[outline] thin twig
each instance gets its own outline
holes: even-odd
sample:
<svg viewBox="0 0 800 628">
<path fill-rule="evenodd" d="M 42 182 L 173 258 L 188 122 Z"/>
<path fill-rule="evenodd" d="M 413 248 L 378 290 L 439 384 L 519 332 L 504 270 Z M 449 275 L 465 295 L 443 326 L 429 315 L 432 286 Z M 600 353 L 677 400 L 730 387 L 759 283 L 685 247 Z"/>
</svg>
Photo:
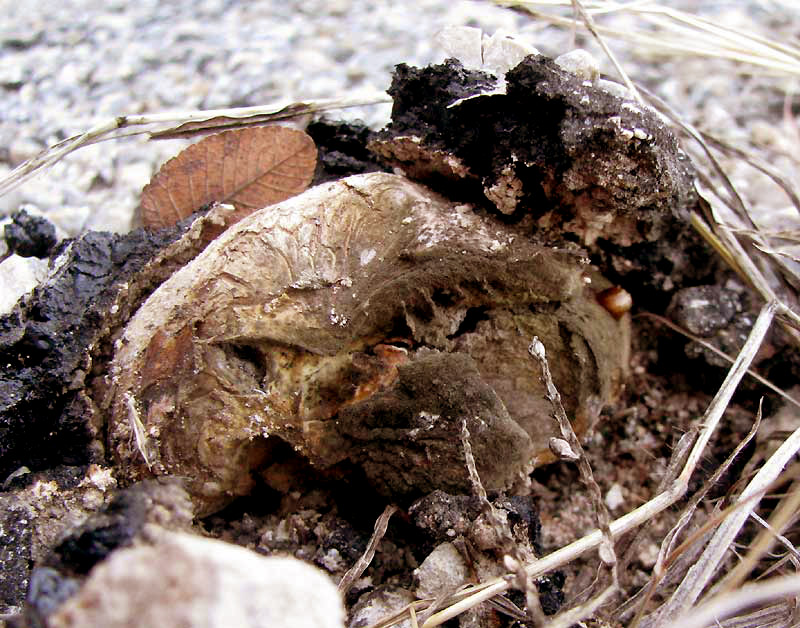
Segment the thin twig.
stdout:
<svg viewBox="0 0 800 628">
<path fill-rule="evenodd" d="M 364 552 L 350 569 L 343 576 L 338 586 L 339 593 L 344 596 L 347 593 L 354 583 L 363 573 L 367 569 L 373 558 L 378 545 L 384 536 L 386 532 L 390 518 L 397 510 L 397 506 L 393 505 L 387 505 L 382 513 L 376 521 L 373 533 Z"/>
<path fill-rule="evenodd" d="M 561 397 L 553 381 L 546 355 L 546 349 L 538 337 L 534 337 L 528 349 L 529 354 L 539 363 L 546 390 L 546 397 L 550 402 L 562 436 L 566 440 L 573 452 L 578 455 L 577 464 L 583 482 L 587 487 L 597 520 L 598 526 L 605 540 L 601 546 L 600 556 L 604 563 L 611 568 L 614 586 L 619 587 L 617 564 L 613 538 L 610 527 L 611 518 L 602 496 L 602 492 L 594 477 L 593 472 L 581 444 L 574 431 L 561 402 Z"/>
<path fill-rule="evenodd" d="M 595 26 L 594 21 L 584 8 L 580 0 L 571 0 L 573 8 L 581 17 L 586 27 L 598 43 L 618 73 L 627 88 L 639 104 L 643 105 L 645 104 L 638 90 L 610 48 L 598 32 Z"/>
<path fill-rule="evenodd" d="M 466 419 L 462 419 L 461 439 L 465 457 L 465 461 L 471 481 L 473 493 L 479 498 L 483 515 L 492 526 L 495 534 L 502 545 L 508 565 L 514 565 L 514 584 L 525 596 L 527 609 L 531 619 L 538 625 L 544 624 L 545 618 L 538 596 L 538 590 L 535 584 L 525 571 L 524 566 L 526 559 L 518 549 L 507 523 L 502 520 L 488 498 L 478 472 L 472 451 L 469 432 Z"/>
</svg>

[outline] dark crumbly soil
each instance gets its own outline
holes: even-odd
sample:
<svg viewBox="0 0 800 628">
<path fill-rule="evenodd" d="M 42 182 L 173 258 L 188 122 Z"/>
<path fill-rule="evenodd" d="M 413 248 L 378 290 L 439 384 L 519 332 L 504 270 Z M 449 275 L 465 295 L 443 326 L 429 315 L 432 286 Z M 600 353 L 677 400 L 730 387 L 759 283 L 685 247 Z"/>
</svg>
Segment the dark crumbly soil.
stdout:
<svg viewBox="0 0 800 628">
<path fill-rule="evenodd" d="M 52 278 L 38 287 L 10 314 L 0 317 L 0 361 L 4 366 L 0 379 L 0 477 L 5 477 L 23 464 L 34 471 L 57 464 L 84 464 L 102 459 L 90 446 L 94 433 L 87 421 L 82 391 L 87 370 L 91 368 L 90 348 L 96 345 L 107 328 L 108 311 L 121 285 L 140 270 L 179 233 L 154 233 L 138 230 L 125 236 L 92 231 L 77 239 L 62 243 L 52 256 L 52 264 L 59 269 Z"/>
</svg>

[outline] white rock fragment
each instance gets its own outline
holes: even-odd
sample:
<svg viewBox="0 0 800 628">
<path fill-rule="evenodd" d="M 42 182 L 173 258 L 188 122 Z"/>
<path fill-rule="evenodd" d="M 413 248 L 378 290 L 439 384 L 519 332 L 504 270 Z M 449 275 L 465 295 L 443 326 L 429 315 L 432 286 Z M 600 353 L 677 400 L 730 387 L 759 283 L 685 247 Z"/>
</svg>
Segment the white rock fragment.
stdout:
<svg viewBox="0 0 800 628">
<path fill-rule="evenodd" d="M 625 500 L 623 494 L 623 490 L 620 484 L 614 483 L 607 492 L 605 496 L 605 505 L 611 510 L 615 510 L 624 505 Z"/>
<path fill-rule="evenodd" d="M 644 568 L 649 569 L 655 566 L 659 553 L 659 546 L 652 542 L 645 542 L 640 547 L 637 556 L 638 561 Z"/>
<path fill-rule="evenodd" d="M 361 266 L 366 265 L 374 259 L 377 254 L 376 250 L 373 248 L 368 249 L 361 250 L 360 257 L 360 262 Z"/>
<path fill-rule="evenodd" d="M 614 81 L 612 81 L 600 78 L 596 82 L 596 86 L 610 94 L 625 100 L 632 100 L 634 95 L 623 85 Z"/>
<path fill-rule="evenodd" d="M 31 257 L 27 258 L 14 254 L 0 263 L 0 313 L 8 313 L 20 298 L 35 288 L 48 275 L 48 260 Z"/>
<path fill-rule="evenodd" d="M 351 618 L 348 628 L 364 628 L 375 625 L 387 617 L 403 609 L 416 600 L 412 593 L 398 587 L 382 587 L 363 595 L 353 609 L 351 613 Z M 411 628 L 411 623 L 408 619 L 395 624 L 396 628 Z"/>
<path fill-rule="evenodd" d="M 447 26 L 437 33 L 435 40 L 448 56 L 457 58 L 465 68 L 486 71 L 502 76 L 529 55 L 539 54 L 538 49 L 500 28 L 491 36 L 482 32 L 480 28 L 464 26 Z"/>
<path fill-rule="evenodd" d="M 582 79 L 593 82 L 597 81 L 600 75 L 600 68 L 599 63 L 588 51 L 581 49 L 576 49 L 561 55 L 555 59 L 555 63 L 564 70 L 573 74 Z"/>
<path fill-rule="evenodd" d="M 239 628 L 307 628 L 343 628 L 345 613 L 337 589 L 328 577 L 312 566 L 296 559 L 284 557 L 263 557 L 241 547 L 184 533 L 164 532 L 155 546 L 139 546 L 117 551 L 93 569 L 81 590 L 49 618 L 49 628 L 161 628 L 165 626 L 182 626 L 188 628 L 218 628 L 222 626 L 235 626 Z"/>
<path fill-rule="evenodd" d="M 515 67 L 527 56 L 540 54 L 536 48 L 524 41 L 500 29 L 491 36 L 484 35 L 482 46 L 484 69 L 499 75 L 503 75 L 509 70 Z"/>
<path fill-rule="evenodd" d="M 445 52 L 448 56 L 457 58 L 467 69 L 479 69 L 483 66 L 482 51 L 482 29 L 473 27 L 452 25 L 445 27 L 435 35 L 435 41 Z"/>
<path fill-rule="evenodd" d="M 456 547 L 451 543 L 446 542 L 439 545 L 427 556 L 415 573 L 418 583 L 416 594 L 419 599 L 437 598 L 444 592 L 448 590 L 454 590 L 466 581 L 469 576 L 468 568 L 462 556 Z"/>
</svg>

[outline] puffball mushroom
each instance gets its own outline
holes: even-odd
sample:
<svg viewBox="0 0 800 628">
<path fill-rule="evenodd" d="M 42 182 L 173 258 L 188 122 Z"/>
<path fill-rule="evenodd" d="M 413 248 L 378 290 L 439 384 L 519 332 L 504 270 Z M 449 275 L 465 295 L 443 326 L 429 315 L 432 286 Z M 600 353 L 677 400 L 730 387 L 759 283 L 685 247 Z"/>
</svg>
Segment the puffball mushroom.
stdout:
<svg viewBox="0 0 800 628">
<path fill-rule="evenodd" d="M 251 489 L 254 473 L 269 463 L 270 439 L 283 439 L 321 469 L 346 461 L 360 466 L 377 490 L 396 496 L 419 494 L 436 489 L 465 493 L 471 489 L 459 438 L 462 421 L 467 421 L 477 468 L 487 490 L 505 488 L 534 464 L 551 458 L 547 442 L 558 432 L 534 362 L 526 351 L 534 334 L 546 345 L 554 378 L 577 431 L 583 431 L 618 388 L 627 366 L 627 319 L 616 320 L 596 301 L 595 293 L 610 286 L 579 253 L 537 245 L 530 237 L 475 211 L 471 205 L 453 203 L 400 176 L 372 172 L 321 185 L 284 202 L 259 210 L 229 229 L 155 291 L 130 320 L 116 346 L 111 368 L 109 447 L 129 479 L 162 474 L 185 475 L 200 513 L 210 513 Z"/>
</svg>

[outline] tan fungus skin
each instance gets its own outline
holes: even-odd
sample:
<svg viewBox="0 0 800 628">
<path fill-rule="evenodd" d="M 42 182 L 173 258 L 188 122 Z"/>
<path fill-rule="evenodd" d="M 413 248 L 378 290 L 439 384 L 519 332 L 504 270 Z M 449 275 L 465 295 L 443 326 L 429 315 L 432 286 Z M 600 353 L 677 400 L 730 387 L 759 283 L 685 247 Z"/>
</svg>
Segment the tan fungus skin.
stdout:
<svg viewBox="0 0 800 628">
<path fill-rule="evenodd" d="M 252 472 L 267 463 L 267 437 L 281 437 L 322 469 L 348 459 L 361 466 L 376 487 L 387 494 L 412 494 L 433 490 L 470 491 L 459 440 L 462 419 L 467 421 L 480 475 L 489 490 L 507 487 L 534 462 L 550 459 L 547 442 L 557 431 L 535 364 L 526 349 L 535 334 L 544 342 L 557 385 L 579 432 L 615 393 L 625 373 L 628 348 L 628 319 L 615 320 L 596 300 L 595 293 L 610 286 L 577 255 L 536 245 L 511 228 L 477 214 L 469 205 L 456 205 L 399 176 L 373 172 L 318 186 L 292 199 L 258 211 L 231 228 L 154 292 L 130 321 L 116 346 L 108 404 L 110 450 L 132 480 L 152 473 L 189 476 L 191 491 L 201 513 L 210 513 L 252 488 Z"/>
</svg>

